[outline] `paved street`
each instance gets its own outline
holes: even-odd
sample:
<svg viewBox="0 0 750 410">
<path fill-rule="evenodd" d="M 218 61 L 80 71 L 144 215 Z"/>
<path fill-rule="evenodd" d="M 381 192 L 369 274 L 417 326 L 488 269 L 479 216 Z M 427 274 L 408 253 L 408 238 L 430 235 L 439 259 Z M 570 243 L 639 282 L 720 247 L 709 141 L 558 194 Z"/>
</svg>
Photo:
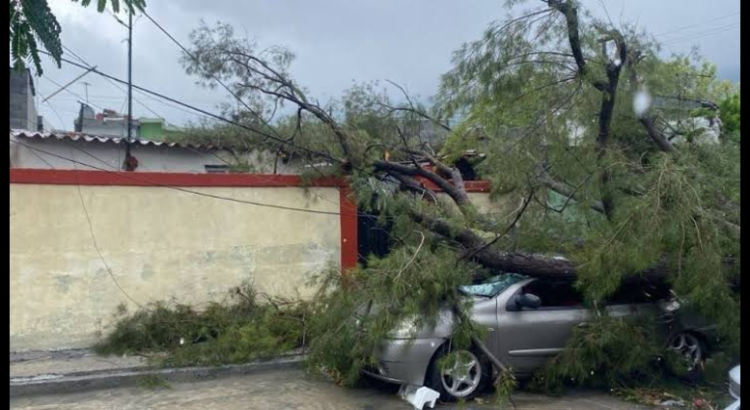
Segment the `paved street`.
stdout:
<svg viewBox="0 0 750 410">
<path fill-rule="evenodd" d="M 129 410 L 133 409 L 166 410 L 178 409 L 191 410 L 241 410 L 405 410 L 409 410 L 410 406 L 396 397 L 394 391 L 381 387 L 362 390 L 341 389 L 323 380 L 308 378 L 300 371 L 269 372 L 238 378 L 174 385 L 168 390 L 151 391 L 143 389 L 127 389 L 107 390 L 88 393 L 10 400 L 10 408 L 21 410 Z M 580 395 L 564 398 L 544 398 L 531 395 L 520 394 L 514 397 L 519 410 L 634 410 L 640 407 L 621 403 L 611 398 L 594 395 Z M 466 410 L 483 410 L 497 407 L 470 405 L 459 407 Z M 439 410 L 458 410 L 458 406 L 441 405 Z"/>
</svg>

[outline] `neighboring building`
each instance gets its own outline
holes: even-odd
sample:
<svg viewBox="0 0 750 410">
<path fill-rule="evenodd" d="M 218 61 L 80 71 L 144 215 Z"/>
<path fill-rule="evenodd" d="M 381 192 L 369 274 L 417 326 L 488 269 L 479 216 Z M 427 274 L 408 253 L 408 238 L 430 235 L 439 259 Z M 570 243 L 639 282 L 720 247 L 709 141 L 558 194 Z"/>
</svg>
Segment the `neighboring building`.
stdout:
<svg viewBox="0 0 750 410">
<path fill-rule="evenodd" d="M 10 67 L 9 74 L 9 126 L 11 129 L 15 128 L 35 130 L 39 130 L 40 124 L 35 102 L 36 91 L 32 75 L 29 70 L 19 72 Z"/>
<path fill-rule="evenodd" d="M 131 145 L 131 154 L 135 161 L 135 172 L 205 173 L 230 173 L 236 170 L 261 174 L 299 174 L 304 165 L 297 161 L 289 162 L 268 151 L 258 151 L 240 152 L 208 146 L 160 142 L 142 139 L 136 139 Z M 36 169 L 86 169 L 97 168 L 105 170 L 123 170 L 126 154 L 126 144 L 124 138 L 75 133 L 44 133 L 21 130 L 12 130 L 10 134 L 10 164 L 11 168 Z"/>
<path fill-rule="evenodd" d="M 144 117 L 138 119 L 139 129 L 139 137 L 141 138 L 153 140 L 160 140 L 165 138 L 180 131 L 180 129 L 168 123 L 162 118 L 142 118 Z"/>
<path fill-rule="evenodd" d="M 77 132 L 101 136 L 116 137 L 124 138 L 128 136 L 128 117 L 113 110 L 106 109 L 101 113 L 96 113 L 89 105 L 83 104 L 81 106 L 82 113 L 74 122 L 74 128 Z M 132 126 L 132 136 L 138 136 L 139 125 L 137 121 L 133 121 Z"/>
<path fill-rule="evenodd" d="M 74 122 L 74 128 L 77 132 L 102 136 L 117 137 L 124 138 L 128 136 L 128 116 L 113 110 L 105 109 L 101 113 L 97 113 L 88 105 L 82 104 L 80 108 L 82 112 Z M 170 135 L 180 131 L 178 128 L 167 123 L 165 119 L 161 118 L 148 118 L 144 117 L 132 120 L 132 136 L 149 140 L 162 140 Z"/>
</svg>

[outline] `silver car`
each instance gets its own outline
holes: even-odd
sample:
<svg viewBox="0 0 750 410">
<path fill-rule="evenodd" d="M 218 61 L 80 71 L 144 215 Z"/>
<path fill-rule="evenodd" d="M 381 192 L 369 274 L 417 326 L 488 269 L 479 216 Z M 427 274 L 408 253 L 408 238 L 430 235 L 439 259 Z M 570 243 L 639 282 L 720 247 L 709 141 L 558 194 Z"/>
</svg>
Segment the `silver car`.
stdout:
<svg viewBox="0 0 750 410">
<path fill-rule="evenodd" d="M 732 397 L 737 400 L 736 402 L 731 405 L 725 410 L 741 410 L 741 367 L 739 366 L 730 371 L 730 387 L 729 391 Z"/>
<path fill-rule="evenodd" d="M 581 297 L 572 283 L 532 279 L 517 275 L 502 275 L 482 284 L 461 288 L 462 292 L 473 299 L 472 317 L 474 321 L 489 330 L 484 345 L 497 360 L 514 369 L 519 378 L 529 377 L 552 357 L 560 353 L 576 327 L 586 327 L 592 312 L 584 306 Z M 440 315 L 436 325 L 416 328 L 411 324 L 416 321 L 407 321 L 384 342 L 376 354 L 378 365 L 365 372 L 369 376 L 388 382 L 405 385 L 427 386 L 441 393 L 442 400 L 468 399 L 479 393 L 495 374 L 487 358 L 479 349 L 456 352 L 462 360 L 451 360 L 453 364 L 437 366 L 437 362 L 448 352 L 454 323 L 452 314 L 447 311 Z M 706 356 L 706 340 L 700 323 L 690 326 L 669 324 L 672 347 L 697 364 Z M 607 308 L 614 317 L 628 316 L 658 309 L 655 301 L 660 290 L 654 289 L 653 293 L 645 292 L 641 287 L 624 290 L 613 299 Z M 674 313 L 680 305 L 664 304 L 661 312 Z"/>
</svg>

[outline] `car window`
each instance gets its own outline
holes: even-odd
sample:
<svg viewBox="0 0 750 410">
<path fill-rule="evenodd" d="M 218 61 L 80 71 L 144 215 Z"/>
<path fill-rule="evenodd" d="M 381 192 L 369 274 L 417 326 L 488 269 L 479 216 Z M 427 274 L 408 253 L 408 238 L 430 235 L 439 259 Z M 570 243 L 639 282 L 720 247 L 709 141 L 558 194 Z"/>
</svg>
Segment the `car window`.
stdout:
<svg viewBox="0 0 750 410">
<path fill-rule="evenodd" d="M 663 300 L 667 300 L 671 298 L 669 286 L 663 285 L 626 284 L 625 284 L 614 294 L 607 300 L 608 305 L 642 304 L 654 303 Z"/>
<path fill-rule="evenodd" d="M 550 281 L 538 280 L 524 287 L 521 291 L 521 293 L 534 295 L 540 298 L 542 302 L 541 309 L 548 309 L 572 307 L 583 307 L 583 297 L 575 287 L 573 282 L 561 281 Z"/>
<path fill-rule="evenodd" d="M 460 289 L 463 293 L 474 296 L 486 297 L 490 298 L 499 294 L 515 284 L 527 279 L 526 276 L 515 274 L 503 274 L 485 280 L 473 285 L 461 287 Z"/>
</svg>

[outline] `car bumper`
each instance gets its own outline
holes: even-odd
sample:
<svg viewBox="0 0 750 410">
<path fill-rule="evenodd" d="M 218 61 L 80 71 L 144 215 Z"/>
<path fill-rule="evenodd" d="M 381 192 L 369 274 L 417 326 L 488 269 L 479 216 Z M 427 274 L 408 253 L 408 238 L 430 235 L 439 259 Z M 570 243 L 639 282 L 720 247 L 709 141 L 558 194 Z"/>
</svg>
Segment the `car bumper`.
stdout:
<svg viewBox="0 0 750 410">
<path fill-rule="evenodd" d="M 741 395 L 740 372 L 740 367 L 735 367 L 730 373 L 730 385 L 729 392 L 735 399 L 740 400 Z"/>
<path fill-rule="evenodd" d="M 418 340 L 389 340 L 381 344 L 376 353 L 377 366 L 363 371 L 366 375 L 389 383 L 421 386 L 425 385 L 425 377 L 431 361 L 435 353 L 444 344 L 444 339 L 420 339 Z"/>
<path fill-rule="evenodd" d="M 738 400 L 737 402 L 731 405 L 726 409 L 724 410 L 741 410 L 741 402 Z"/>
</svg>

